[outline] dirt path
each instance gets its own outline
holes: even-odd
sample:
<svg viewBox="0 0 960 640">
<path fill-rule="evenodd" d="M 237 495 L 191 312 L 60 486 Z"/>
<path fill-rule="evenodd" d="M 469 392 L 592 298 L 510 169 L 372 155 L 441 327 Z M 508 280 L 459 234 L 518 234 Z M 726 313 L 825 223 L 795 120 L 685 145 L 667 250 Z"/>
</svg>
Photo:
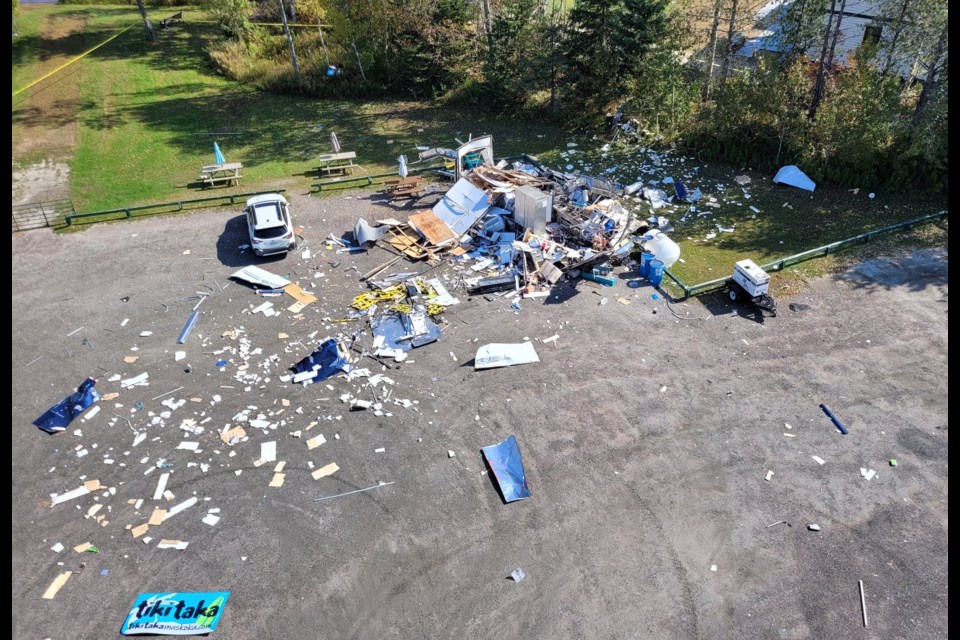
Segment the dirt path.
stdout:
<svg viewBox="0 0 960 640">
<path fill-rule="evenodd" d="M 82 71 L 82 64 L 75 64 L 34 86 L 25 99 L 26 92 L 15 98 L 12 112 L 13 134 L 12 150 L 13 166 L 13 204 L 69 197 L 69 161 L 77 144 L 78 128 L 77 119 Z M 44 58 L 37 77 L 60 66 L 83 49 L 86 44 L 84 32 L 86 21 L 83 17 L 71 15 L 50 15 L 44 23 L 40 45 Z M 24 161 L 40 157 L 40 161 L 24 166 Z"/>
</svg>

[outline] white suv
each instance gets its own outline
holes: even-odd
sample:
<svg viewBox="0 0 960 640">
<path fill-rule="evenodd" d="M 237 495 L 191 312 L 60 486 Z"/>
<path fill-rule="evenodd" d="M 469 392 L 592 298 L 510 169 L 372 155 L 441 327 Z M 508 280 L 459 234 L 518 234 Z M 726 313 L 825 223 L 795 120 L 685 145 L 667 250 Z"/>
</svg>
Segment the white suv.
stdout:
<svg viewBox="0 0 960 640">
<path fill-rule="evenodd" d="M 289 205 L 287 201 L 282 195 L 274 193 L 256 196 L 247 200 L 244 210 L 252 249 L 257 256 L 265 256 L 287 252 L 296 248 L 296 241 L 289 213 Z"/>
</svg>

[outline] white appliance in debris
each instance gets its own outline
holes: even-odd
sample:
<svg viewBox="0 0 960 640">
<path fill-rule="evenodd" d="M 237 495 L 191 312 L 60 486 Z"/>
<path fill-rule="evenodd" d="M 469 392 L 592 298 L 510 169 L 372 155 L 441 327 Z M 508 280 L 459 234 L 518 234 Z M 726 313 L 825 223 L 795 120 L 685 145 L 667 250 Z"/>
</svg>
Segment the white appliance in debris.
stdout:
<svg viewBox="0 0 960 640">
<path fill-rule="evenodd" d="M 523 228 L 532 230 L 536 234 L 544 234 L 548 223 L 552 221 L 552 195 L 544 192 L 530 185 L 525 185 L 515 190 L 514 219 Z"/>
</svg>

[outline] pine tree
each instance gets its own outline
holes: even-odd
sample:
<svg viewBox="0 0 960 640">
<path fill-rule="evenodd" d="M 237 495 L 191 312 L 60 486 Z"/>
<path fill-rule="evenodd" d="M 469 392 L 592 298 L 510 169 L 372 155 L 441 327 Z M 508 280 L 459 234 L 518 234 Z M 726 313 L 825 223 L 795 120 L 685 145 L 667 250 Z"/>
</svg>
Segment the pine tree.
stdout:
<svg viewBox="0 0 960 640">
<path fill-rule="evenodd" d="M 659 42 L 665 32 L 667 0 L 580 0 L 570 13 L 566 42 L 567 82 L 567 103 L 588 120 L 601 116 L 602 112 L 623 98 L 651 46 Z"/>
</svg>

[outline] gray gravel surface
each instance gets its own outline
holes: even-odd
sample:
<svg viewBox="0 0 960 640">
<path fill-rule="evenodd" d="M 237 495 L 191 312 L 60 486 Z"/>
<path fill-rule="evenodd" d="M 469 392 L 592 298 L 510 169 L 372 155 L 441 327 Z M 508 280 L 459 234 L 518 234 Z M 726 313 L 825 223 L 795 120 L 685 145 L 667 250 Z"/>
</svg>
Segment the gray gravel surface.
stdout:
<svg viewBox="0 0 960 640">
<path fill-rule="evenodd" d="M 599 288 L 565 281 L 549 300 L 524 300 L 516 312 L 507 297 L 462 299 L 444 314 L 443 337 L 387 372 L 369 358 L 356 364 L 394 378 L 391 395 L 417 404 L 385 406 L 392 416 L 350 410 L 338 396 L 365 393 L 364 382 L 336 378 L 304 388 L 278 379 L 320 339 L 362 326 L 328 321 L 343 317 L 353 296 L 366 290 L 358 276 L 392 256 L 384 250 L 337 256 L 322 239 L 351 229 L 358 218 L 404 217 L 367 192 L 321 198 L 290 194 L 294 218 L 314 256 L 259 260 L 238 250 L 245 233 L 238 207 L 91 227 L 79 233 L 30 232 L 13 238 L 12 389 L 12 638 L 66 640 L 113 638 L 138 594 L 157 591 L 231 591 L 216 637 L 232 640 L 308 638 L 947 638 L 947 254 L 929 250 L 873 260 L 836 276 L 811 281 L 771 319 L 714 295 L 680 304 L 651 299 L 652 288 Z M 281 315 L 249 314 L 263 300 L 229 275 L 249 263 L 292 278 L 319 297 L 299 318 L 285 308 L 293 299 L 271 298 Z M 50 437 L 30 422 L 91 374 L 101 393 L 119 392 L 91 419 Z M 504 505 L 479 450 L 516 434 L 533 497 Z M 534 340 L 541 363 L 475 372 L 470 363 L 480 344 Z M 214 433 L 248 406 L 276 429 L 245 426 L 250 441 L 225 446 Z M 126 528 L 195 495 L 200 502 L 136 539 Z M 270 488 L 274 464 L 254 465 L 266 441 L 276 441 L 286 476 L 282 488 Z M 49 498 L 95 478 L 110 488 L 51 508 Z M 200 290 L 211 294 L 186 345 L 174 344 Z M 51 601 L 40 597 L 58 574 L 84 566 Z M 149 372 L 149 386 L 123 390 L 108 378 Z M 239 328 L 253 351 L 243 372 L 238 341 L 221 335 Z M 382 482 L 395 484 L 321 503 L 312 499 Z M 166 470 L 174 500 L 152 500 L 159 476 Z M 849 429 L 843 437 L 817 406 L 825 402 Z M 858 580 L 864 581 L 870 627 L 862 626 Z M 178 428 L 185 417 L 206 423 L 199 437 Z M 310 471 L 334 461 L 341 469 L 316 481 Z M 157 549 L 163 538 L 190 542 L 186 550 Z M 328 442 L 310 451 L 304 439 L 319 432 Z M 188 401 L 163 419 L 167 397 Z M 181 440 L 199 440 L 200 453 L 176 449 Z M 103 504 L 101 521 L 83 517 L 93 504 Z M 214 507 L 222 519 L 213 527 L 201 520 Z M 100 548 L 99 554 L 72 551 L 86 541 Z M 420 271 L 427 265 L 401 262 L 394 270 Z M 508 577 L 519 566 L 527 577 L 517 584 Z M 872 481 L 861 478 L 860 467 L 876 470 Z M 135 448 L 134 430 L 148 434 Z M 236 379 L 257 372 L 258 383 Z M 448 265 L 432 273 L 455 275 Z"/>
</svg>

